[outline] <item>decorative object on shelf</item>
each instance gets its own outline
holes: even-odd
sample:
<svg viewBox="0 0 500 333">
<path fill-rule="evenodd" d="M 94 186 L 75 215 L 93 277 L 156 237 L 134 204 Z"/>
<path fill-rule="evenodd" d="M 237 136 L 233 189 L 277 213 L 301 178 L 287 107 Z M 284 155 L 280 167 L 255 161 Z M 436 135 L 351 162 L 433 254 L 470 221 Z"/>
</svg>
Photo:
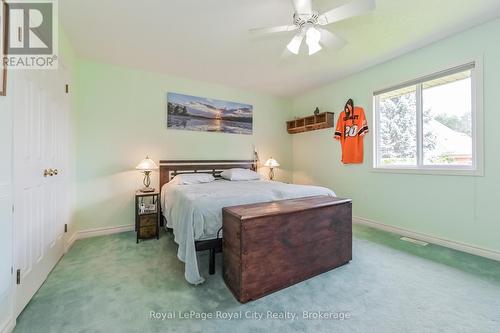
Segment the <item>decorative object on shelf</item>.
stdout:
<svg viewBox="0 0 500 333">
<path fill-rule="evenodd" d="M 280 165 L 276 160 L 271 157 L 271 158 L 266 161 L 264 165 L 265 166 L 270 168 L 269 173 L 269 179 L 272 180 L 274 179 L 274 168 L 279 167 Z"/>
<path fill-rule="evenodd" d="M 319 107 L 316 107 L 315 112 L 314 110 L 314 115 L 319 115 L 320 113 Z"/>
<path fill-rule="evenodd" d="M 159 203 L 159 192 L 153 192 L 145 193 L 141 191 L 137 191 L 135 195 L 135 219 L 136 241 L 137 244 L 142 239 L 159 238 L 160 210 Z"/>
<path fill-rule="evenodd" d="M 345 164 L 356 164 L 363 163 L 364 147 L 363 138 L 369 131 L 369 130 L 363 107 L 354 106 L 353 100 L 349 99 L 346 103 L 343 111 L 340 113 L 335 133 L 334 138 L 340 141 L 342 148 L 342 162 Z"/>
<path fill-rule="evenodd" d="M 310 131 L 334 127 L 334 113 L 330 112 L 324 112 L 316 115 L 296 119 L 291 121 L 287 121 L 287 129 L 288 133 L 293 134 Z"/>
<path fill-rule="evenodd" d="M 3 60 L 3 55 L 7 55 L 7 47 L 6 43 L 8 39 L 8 31 L 9 27 L 8 18 L 8 13 L 7 15 L 8 8 L 6 2 L 3 0 L 0 3 L 0 22 L 3 26 L 3 29 L 0 29 L 0 31 L 3 31 L 3 36 L 0 36 L 0 53 L 2 60 Z M 7 80 L 7 65 L 2 61 L 0 64 L 0 96 L 6 96 Z"/>
<path fill-rule="evenodd" d="M 145 204 L 144 206 L 144 210 L 145 214 L 147 212 L 155 212 L 156 210 L 156 205 L 154 204 Z"/>
<path fill-rule="evenodd" d="M 246 104 L 192 96 L 174 93 L 167 93 L 167 128 L 172 129 L 215 132 L 251 135 L 253 130 L 253 106 Z"/>
<path fill-rule="evenodd" d="M 146 193 L 154 192 L 155 190 L 156 189 L 150 187 L 151 182 L 150 177 L 150 175 L 151 171 L 156 170 L 159 168 L 153 160 L 151 160 L 148 156 L 137 165 L 136 169 L 144 173 L 144 176 L 143 183 L 145 187 L 139 191 Z"/>
</svg>

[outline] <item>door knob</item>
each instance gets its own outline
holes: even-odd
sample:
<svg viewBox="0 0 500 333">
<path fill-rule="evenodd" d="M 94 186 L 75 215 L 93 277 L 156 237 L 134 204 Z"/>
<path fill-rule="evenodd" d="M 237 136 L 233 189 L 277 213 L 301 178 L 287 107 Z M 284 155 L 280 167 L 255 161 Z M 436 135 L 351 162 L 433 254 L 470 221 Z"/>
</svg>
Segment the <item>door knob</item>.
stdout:
<svg viewBox="0 0 500 333">
<path fill-rule="evenodd" d="M 58 169 L 54 169 L 53 172 L 54 175 L 58 175 L 59 172 Z"/>
<path fill-rule="evenodd" d="M 54 170 L 50 169 L 45 169 L 43 174 L 45 178 L 46 177 L 49 176 L 53 176 L 54 174 Z"/>
</svg>

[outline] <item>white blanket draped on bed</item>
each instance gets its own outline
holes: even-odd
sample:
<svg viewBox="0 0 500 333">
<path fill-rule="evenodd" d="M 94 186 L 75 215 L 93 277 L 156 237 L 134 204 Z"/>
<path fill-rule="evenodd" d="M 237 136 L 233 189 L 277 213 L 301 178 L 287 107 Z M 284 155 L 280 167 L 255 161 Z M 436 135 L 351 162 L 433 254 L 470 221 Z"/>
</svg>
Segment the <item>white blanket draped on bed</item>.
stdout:
<svg viewBox="0 0 500 333">
<path fill-rule="evenodd" d="M 188 282 L 196 285 L 204 282 L 204 278 L 200 275 L 197 262 L 197 256 L 195 248 L 195 240 L 212 239 L 217 237 L 217 233 L 222 225 L 222 208 L 231 206 L 297 198 L 322 195 L 335 196 L 335 192 L 323 187 L 287 184 L 273 181 L 232 181 L 218 180 L 210 183 L 191 185 L 182 185 L 164 184 L 161 193 L 161 200 L 163 214 L 167 221 L 167 226 L 173 229 L 175 242 L 179 245 L 177 255 L 180 260 L 185 263 L 185 277 Z"/>
</svg>

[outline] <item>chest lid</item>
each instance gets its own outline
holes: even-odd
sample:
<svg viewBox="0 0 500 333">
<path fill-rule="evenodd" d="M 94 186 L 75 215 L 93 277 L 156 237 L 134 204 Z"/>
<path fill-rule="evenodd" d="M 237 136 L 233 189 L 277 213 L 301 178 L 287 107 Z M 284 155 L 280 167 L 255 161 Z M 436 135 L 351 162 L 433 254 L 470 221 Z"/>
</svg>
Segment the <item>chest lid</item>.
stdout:
<svg viewBox="0 0 500 333">
<path fill-rule="evenodd" d="M 277 201 L 227 207 L 222 210 L 230 214 L 241 220 L 247 220 L 262 217 L 285 214 L 317 208 L 342 204 L 353 202 L 349 199 L 325 196 L 312 196 L 314 197 L 309 197 Z"/>
</svg>

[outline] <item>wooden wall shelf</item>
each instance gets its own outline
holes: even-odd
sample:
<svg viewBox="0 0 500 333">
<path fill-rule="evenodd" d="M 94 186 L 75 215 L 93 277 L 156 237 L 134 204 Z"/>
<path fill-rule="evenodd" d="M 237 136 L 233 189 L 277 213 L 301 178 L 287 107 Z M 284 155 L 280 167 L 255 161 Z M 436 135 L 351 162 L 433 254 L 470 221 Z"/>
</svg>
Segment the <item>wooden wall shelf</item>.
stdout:
<svg viewBox="0 0 500 333">
<path fill-rule="evenodd" d="M 311 131 L 328 128 L 332 128 L 334 125 L 334 113 L 330 112 L 325 112 L 320 114 L 296 119 L 291 121 L 287 121 L 287 129 L 288 133 L 293 134 Z"/>
</svg>

